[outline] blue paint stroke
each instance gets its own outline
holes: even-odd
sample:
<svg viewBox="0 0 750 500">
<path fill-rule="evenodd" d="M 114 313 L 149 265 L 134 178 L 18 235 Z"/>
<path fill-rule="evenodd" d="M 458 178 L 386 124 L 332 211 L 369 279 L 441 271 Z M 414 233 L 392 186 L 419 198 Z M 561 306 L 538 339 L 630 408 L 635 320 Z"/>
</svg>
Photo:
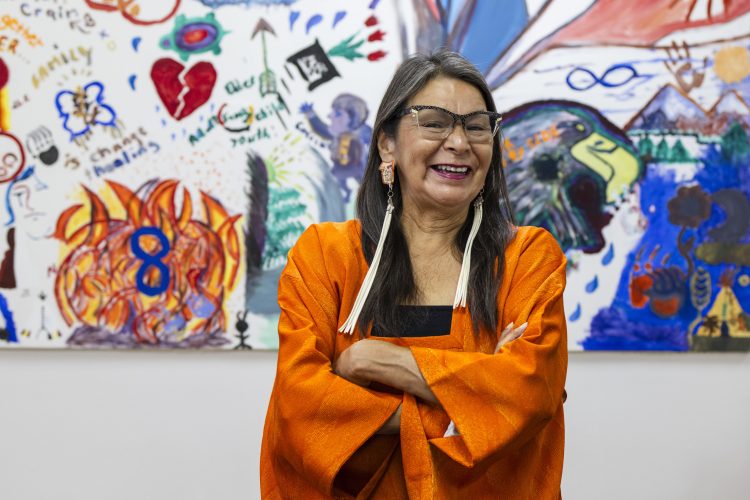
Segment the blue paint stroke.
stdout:
<svg viewBox="0 0 750 500">
<path fill-rule="evenodd" d="M 574 322 L 580 319 L 582 310 L 580 305 L 582 304 L 578 303 L 575 310 L 568 318 L 569 321 Z"/>
<path fill-rule="evenodd" d="M 166 291 L 169 285 L 170 277 L 169 267 L 160 260 L 169 253 L 170 247 L 169 242 L 165 234 L 158 227 L 153 227 L 146 226 L 140 228 L 131 235 L 130 242 L 130 247 L 133 254 L 143 262 L 136 274 L 136 288 L 142 293 L 149 296 L 156 296 Z M 159 240 L 160 248 L 156 253 L 152 254 L 147 253 L 141 246 L 140 241 L 141 236 L 146 236 L 146 235 L 155 237 Z M 145 280 L 147 272 L 152 268 L 156 268 L 159 272 L 159 284 L 156 286 L 150 286 Z"/>
<path fill-rule="evenodd" d="M 346 17 L 347 13 L 346 11 L 337 11 L 335 15 L 332 26 L 334 29 L 338 23 Z"/>
<path fill-rule="evenodd" d="M 90 125 L 96 124 L 106 126 L 115 126 L 116 116 L 114 109 L 104 103 L 104 87 L 101 82 L 93 81 L 83 87 L 83 96 L 69 90 L 63 90 L 57 93 L 55 99 L 55 105 L 59 115 L 63 120 L 63 128 L 71 134 L 71 141 L 76 137 L 84 134 L 90 130 Z M 93 122 L 89 123 L 79 115 L 80 104 L 78 102 L 82 97 L 87 111 L 89 106 L 97 105 L 97 112 L 93 114 Z"/>
<path fill-rule="evenodd" d="M 496 0 L 450 1 L 445 0 L 441 3 L 447 16 L 440 20 L 443 42 L 451 49 L 459 52 L 470 60 L 485 74 L 491 67 L 493 61 L 497 60 L 525 29 L 529 20 L 528 12 L 525 0 L 505 0 L 501 2 Z M 498 30 L 497 25 L 502 25 L 502 29 Z"/>
<path fill-rule="evenodd" d="M 610 245 L 606 253 L 602 258 L 601 263 L 605 266 L 609 265 L 612 261 L 614 257 L 614 248 L 612 243 L 610 243 Z"/>
<path fill-rule="evenodd" d="M 368 8 L 374 10 L 377 6 L 378 5 L 380 0 L 372 0 Z"/>
<path fill-rule="evenodd" d="M 583 340 L 581 344 L 585 350 L 641 350 L 664 351 L 684 351 L 688 348 L 683 326 L 678 322 L 654 322 L 643 319 L 629 318 L 626 312 L 614 307 L 601 309 L 592 320 L 590 327 L 590 336 Z"/>
<path fill-rule="evenodd" d="M 136 78 L 137 78 L 135 74 L 133 74 L 128 77 L 128 82 L 131 88 L 131 89 L 135 91 L 135 86 Z"/>
<path fill-rule="evenodd" d="M 596 275 L 590 282 L 586 284 L 585 289 L 586 292 L 590 294 L 594 292 L 598 287 L 598 278 Z"/>
<path fill-rule="evenodd" d="M 0 293 L 0 313 L 4 319 L 5 325 L 5 329 L 7 333 L 7 341 L 10 343 L 18 343 L 15 324 L 12 312 L 9 308 L 6 298 Z"/>
<path fill-rule="evenodd" d="M 290 31 L 292 31 L 294 25 L 300 16 L 300 12 L 298 11 L 291 11 L 289 17 L 289 23 Z"/>
<path fill-rule="evenodd" d="M 309 19 L 306 25 L 306 34 L 309 34 L 310 30 L 315 26 L 320 23 L 323 19 L 323 16 L 319 14 L 316 14 Z"/>
<path fill-rule="evenodd" d="M 131 45 L 134 51 L 137 52 L 138 52 L 139 46 L 141 42 L 141 37 L 134 37 L 131 41 Z"/>
<path fill-rule="evenodd" d="M 15 216 L 11 201 L 11 195 L 14 185 L 27 179 L 33 176 L 35 177 L 35 167 L 33 166 L 26 166 L 21 173 L 11 180 L 6 191 L 5 200 L 6 209 L 9 215 L 9 219 L 5 226 L 11 226 L 15 221 Z"/>
<path fill-rule="evenodd" d="M 573 90 L 580 91 L 586 91 L 598 85 L 608 88 L 613 88 L 622 86 L 628 83 L 635 78 L 640 76 L 637 71 L 632 65 L 626 64 L 616 64 L 611 66 L 598 78 L 591 70 L 581 67 L 577 67 L 568 73 L 566 80 L 567 85 Z M 573 75 L 581 75 L 576 78 Z"/>
</svg>

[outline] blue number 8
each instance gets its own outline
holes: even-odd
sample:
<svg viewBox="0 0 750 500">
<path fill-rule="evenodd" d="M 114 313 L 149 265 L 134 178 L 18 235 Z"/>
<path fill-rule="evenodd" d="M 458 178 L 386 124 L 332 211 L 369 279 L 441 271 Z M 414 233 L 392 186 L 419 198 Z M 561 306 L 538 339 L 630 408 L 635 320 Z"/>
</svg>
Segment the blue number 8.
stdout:
<svg viewBox="0 0 750 500">
<path fill-rule="evenodd" d="M 155 227 L 143 227 L 134 232 L 130 239 L 131 249 L 134 255 L 139 259 L 143 261 L 143 265 L 138 269 L 136 276 L 136 285 L 139 291 L 144 294 L 150 296 L 155 296 L 160 294 L 167 290 L 170 281 L 169 268 L 160 259 L 167 255 L 170 249 L 169 242 L 167 238 L 161 230 Z M 143 236 L 153 236 L 157 238 L 161 246 L 160 250 L 154 254 L 147 253 L 140 245 L 140 238 Z M 159 271 L 160 281 L 157 286 L 151 286 L 145 282 L 146 273 L 152 266 Z"/>
</svg>

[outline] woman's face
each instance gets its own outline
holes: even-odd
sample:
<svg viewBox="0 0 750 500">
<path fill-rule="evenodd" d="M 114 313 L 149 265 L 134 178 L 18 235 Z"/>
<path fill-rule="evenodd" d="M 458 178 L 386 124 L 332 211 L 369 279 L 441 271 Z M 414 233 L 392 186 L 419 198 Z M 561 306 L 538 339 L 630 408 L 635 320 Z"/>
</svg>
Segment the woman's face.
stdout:
<svg viewBox="0 0 750 500">
<path fill-rule="evenodd" d="M 405 211 L 415 210 L 419 211 L 436 209 L 442 211 L 466 210 L 472 201 L 483 187 L 492 157 L 493 143 L 470 143 L 460 122 L 456 122 L 450 135 L 442 141 L 422 138 L 415 119 L 410 114 L 400 119 L 395 139 L 386 139 L 381 143 L 392 148 L 390 152 L 381 151 L 381 157 L 387 161 L 395 159 Z M 424 105 L 437 106 L 458 114 L 487 110 L 481 93 L 472 85 L 461 80 L 445 77 L 438 77 L 430 82 L 407 102 L 407 106 Z M 384 154 L 392 156 L 385 159 Z"/>
</svg>

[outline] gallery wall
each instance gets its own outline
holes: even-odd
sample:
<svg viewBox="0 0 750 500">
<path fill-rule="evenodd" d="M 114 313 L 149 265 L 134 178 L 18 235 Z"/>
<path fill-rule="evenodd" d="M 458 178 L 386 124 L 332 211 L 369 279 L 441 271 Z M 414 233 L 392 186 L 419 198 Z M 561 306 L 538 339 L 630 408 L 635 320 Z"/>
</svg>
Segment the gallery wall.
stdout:
<svg viewBox="0 0 750 500">
<path fill-rule="evenodd" d="M 275 372 L 276 351 L 254 352 L 251 357 L 235 352 L 198 351 L 162 352 L 125 351 L 111 352 L 0 351 L 0 496 L 5 500 L 207 500 L 259 500 L 259 463 L 262 426 Z M 745 500 L 748 489 L 747 465 L 750 461 L 750 392 L 745 389 L 750 378 L 750 357 L 745 353 L 571 353 L 567 385 L 569 397 L 565 404 L 566 444 L 562 490 L 565 500 L 706 500 Z"/>
</svg>

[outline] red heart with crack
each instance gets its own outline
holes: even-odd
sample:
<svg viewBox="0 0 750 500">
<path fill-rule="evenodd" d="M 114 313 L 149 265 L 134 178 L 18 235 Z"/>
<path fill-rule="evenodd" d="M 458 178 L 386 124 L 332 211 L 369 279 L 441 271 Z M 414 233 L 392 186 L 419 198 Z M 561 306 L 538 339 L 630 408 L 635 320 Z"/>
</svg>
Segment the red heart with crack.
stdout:
<svg viewBox="0 0 750 500">
<path fill-rule="evenodd" d="M 183 73 L 185 66 L 171 58 L 163 58 L 158 60 L 153 64 L 150 75 L 158 94 L 171 116 L 178 120 L 185 118 L 202 105 L 209 99 L 217 78 L 216 71 L 210 62 L 199 62 Z"/>
</svg>

